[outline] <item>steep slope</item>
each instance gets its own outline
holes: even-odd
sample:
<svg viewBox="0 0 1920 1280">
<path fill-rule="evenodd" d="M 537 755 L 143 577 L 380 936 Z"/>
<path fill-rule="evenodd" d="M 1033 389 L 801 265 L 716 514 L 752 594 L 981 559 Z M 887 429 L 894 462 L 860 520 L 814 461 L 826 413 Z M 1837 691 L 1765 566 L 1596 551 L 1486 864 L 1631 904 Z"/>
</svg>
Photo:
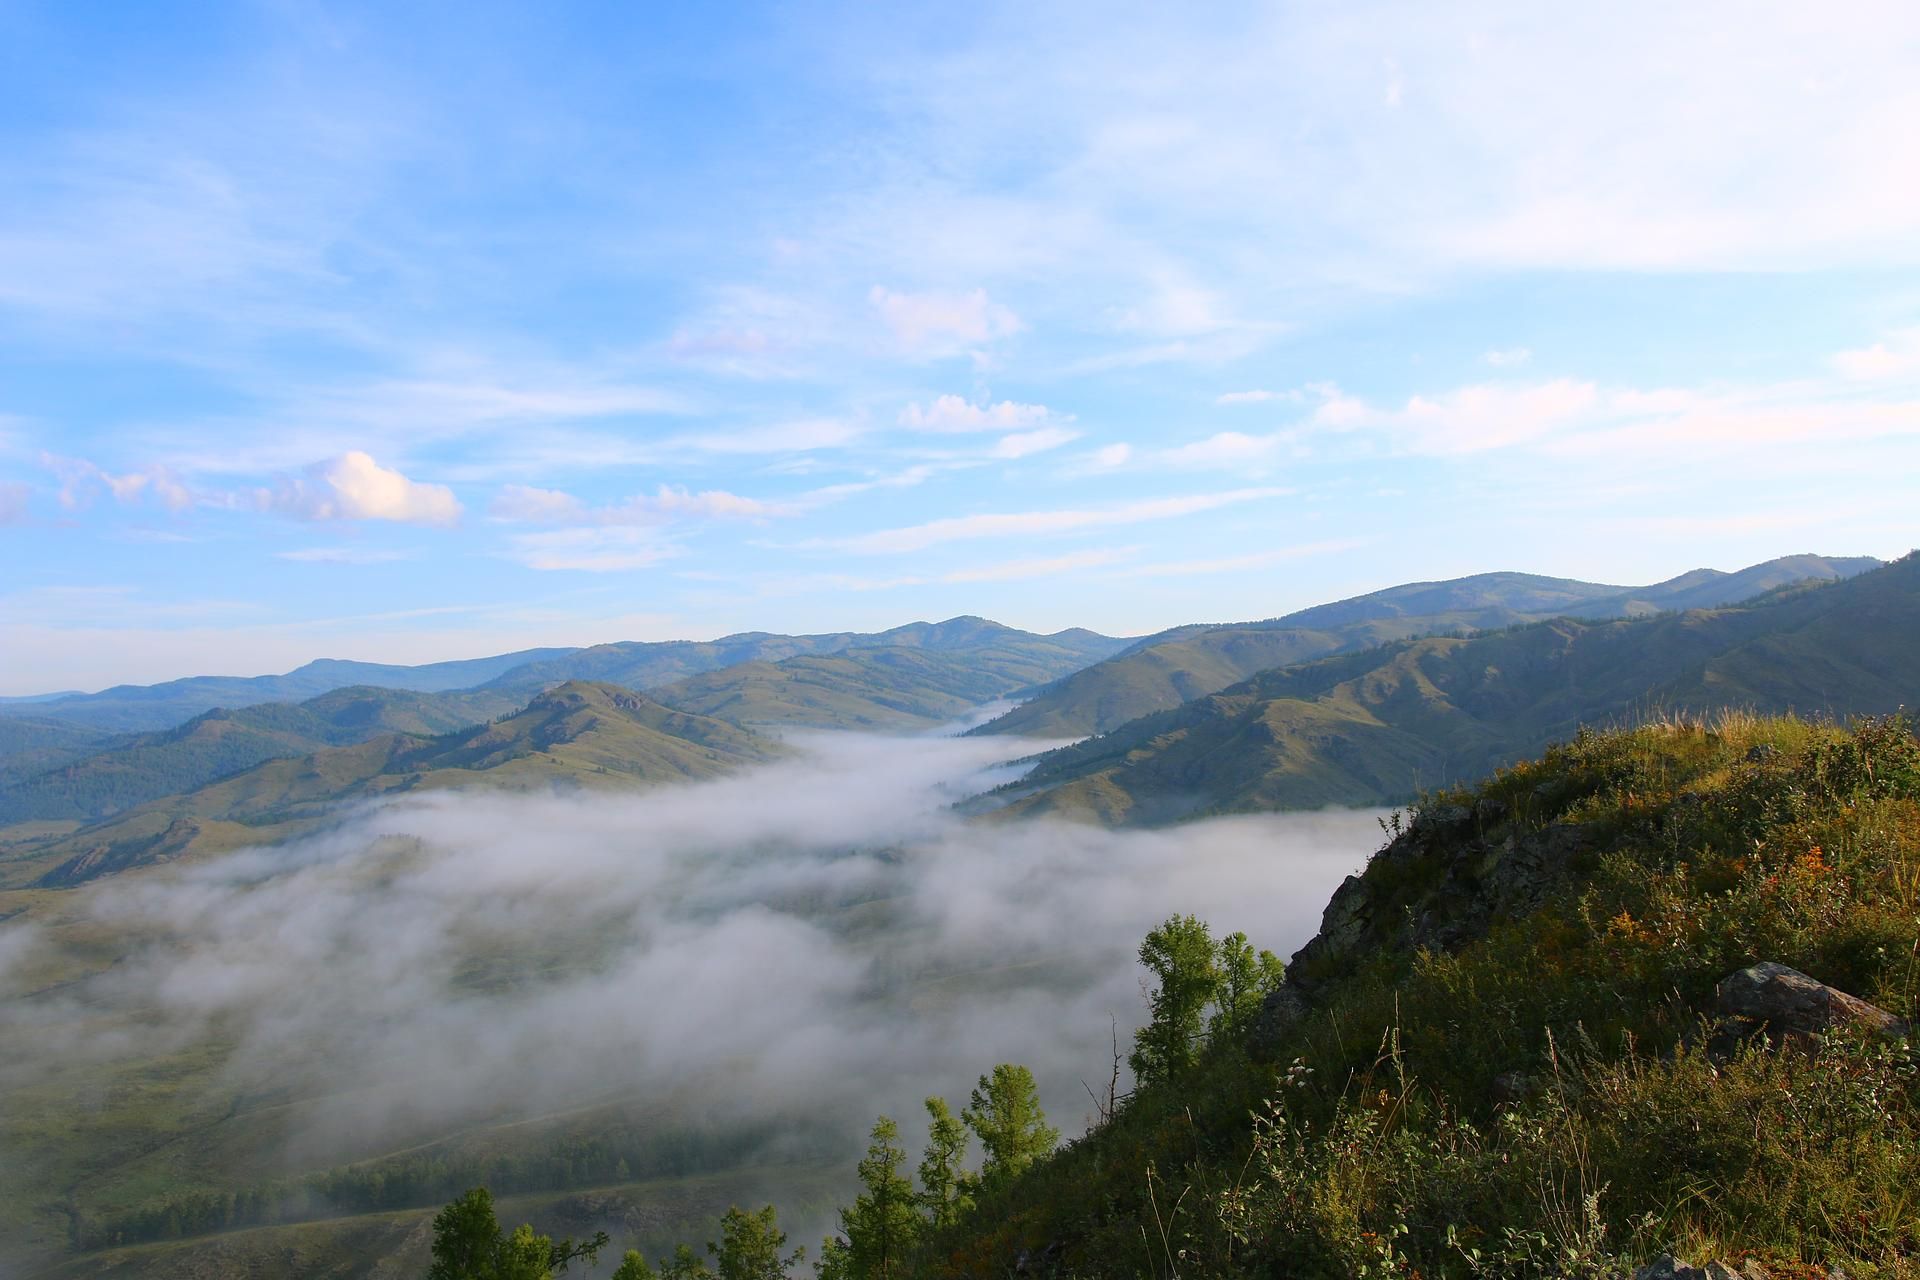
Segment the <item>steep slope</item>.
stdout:
<svg viewBox="0 0 1920 1280">
<path fill-rule="evenodd" d="M 1700 569 L 1648 587 L 1626 588 L 1514 573 L 1491 573 L 1442 582 L 1409 584 L 1300 611 L 1272 621 L 1173 632 L 1075 673 L 974 733 L 1058 738 L 1108 732 L 1133 719 L 1224 688 L 1263 670 L 1416 636 L 1477 631 L 1562 615 L 1595 618 L 1639 616 L 1665 610 L 1713 607 L 1746 600 L 1793 582 L 1835 580 L 1879 566 L 1872 557 L 1834 558 L 1805 555 L 1780 558 L 1733 573 Z"/>
<path fill-rule="evenodd" d="M 429 693 L 351 686 L 296 704 L 271 703 L 207 712 L 174 729 L 105 740 L 83 755 L 73 753 L 35 773 L 15 768 L 0 784 L 0 826 L 34 820 L 95 820 L 162 796 L 188 791 L 267 760 L 300 755 L 393 733 L 429 736 L 482 722 L 515 708 L 517 700 L 501 692 Z"/>
<path fill-rule="evenodd" d="M 469 688 L 489 681 L 507 671 L 572 651 L 547 647 L 478 659 L 404 666 L 325 659 L 312 662 L 282 675 L 254 677 L 196 676 L 149 686 L 120 685 L 96 693 L 71 695 L 0 705 L 0 717 L 25 716 L 118 733 L 149 732 L 174 727 L 193 717 L 218 708 L 236 709 L 261 703 L 299 701 L 350 686 L 369 686 L 421 692 L 439 692 Z"/>
<path fill-rule="evenodd" d="M 264 763 L 191 792 L 154 801 L 110 820 L 22 851 L 21 861 L 50 866 L 43 883 L 62 886 L 195 851 L 269 842 L 308 829 L 330 818 L 343 803 L 420 790 L 477 787 L 533 791 L 558 786 L 625 787 L 710 778 L 778 754 L 779 747 L 727 722 L 674 710 L 629 690 L 585 682 L 571 682 L 539 695 L 522 711 L 489 724 L 433 738 L 397 734 Z"/>
<path fill-rule="evenodd" d="M 1910 556 L 1892 565 L 1833 585 L 1789 590 L 1747 607 L 1607 622 L 1562 619 L 1469 638 L 1433 637 L 1265 672 L 1230 688 L 1050 754 L 1009 794 L 1013 813 L 1057 813 L 1125 824 L 1154 824 L 1210 813 L 1396 801 L 1532 753 L 1584 723 L 1605 723 L 1660 710 L 1697 711 L 1723 707 L 1844 715 L 1890 711 L 1920 701 L 1920 648 L 1910 641 L 1920 623 L 1920 557 Z"/>
<path fill-rule="evenodd" d="M 655 688 L 651 694 L 671 706 L 748 725 L 780 725 L 848 729 L 918 728 L 949 721 L 980 705 L 1045 682 L 1085 665 L 1085 647 L 1057 643 L 1054 638 L 976 634 L 966 638 L 989 641 L 972 647 L 896 646 L 855 648 L 833 656 L 801 656 L 774 663 L 748 662 Z"/>
<path fill-rule="evenodd" d="M 1467 790 L 1432 796 L 1327 906 L 1320 927 L 1263 997 L 1244 1001 L 1202 968 L 1213 940 L 1201 933 L 1153 1008 L 1193 1009 L 1187 1052 L 1150 1068 L 1092 1129 L 931 1230 L 899 1273 L 913 1276 L 1130 1275 L 1162 1240 L 1178 1274 L 1235 1277 L 1687 1275 L 1635 1270 L 1664 1252 L 1692 1259 L 1701 1276 L 1910 1276 L 1920 1253 L 1910 1190 L 1920 1179 L 1920 1101 L 1912 1066 L 1920 999 L 1913 977 L 1920 866 L 1920 745 L 1908 725 L 1877 721 L 1846 731 L 1794 720 L 1730 716 L 1582 736 Z M 1283 872 L 1273 884 L 1276 915 L 1288 895 Z M 1298 937 L 1253 937 L 1288 948 Z"/>
</svg>

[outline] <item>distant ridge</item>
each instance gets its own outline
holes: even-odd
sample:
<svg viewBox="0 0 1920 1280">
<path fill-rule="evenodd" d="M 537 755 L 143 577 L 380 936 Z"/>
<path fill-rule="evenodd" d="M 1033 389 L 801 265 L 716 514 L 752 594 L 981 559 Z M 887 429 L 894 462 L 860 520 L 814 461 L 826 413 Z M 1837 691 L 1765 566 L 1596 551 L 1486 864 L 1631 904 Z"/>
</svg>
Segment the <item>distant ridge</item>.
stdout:
<svg viewBox="0 0 1920 1280">
<path fill-rule="evenodd" d="M 1022 782 L 1001 796 L 1009 813 L 1065 815 L 1124 825 L 1151 825 L 1216 813 L 1401 802 L 1417 791 L 1472 778 L 1569 736 L 1582 724 L 1605 725 L 1651 714 L 1732 708 L 1841 716 L 1886 712 L 1920 703 L 1920 553 L 1873 571 L 1825 584 L 1784 587 L 1746 605 L 1609 621 L 1563 618 L 1475 636 L 1409 640 L 1276 669 L 1045 756 Z"/>
<path fill-rule="evenodd" d="M 1702 568 L 1647 587 L 1624 587 L 1518 573 L 1487 573 L 1448 581 L 1411 583 L 1253 623 L 1174 629 L 1067 677 L 974 733 L 1064 738 L 1107 732 L 1134 719 L 1225 688 L 1258 672 L 1418 635 L 1470 632 L 1559 616 L 1594 618 L 1634 617 L 1669 610 L 1715 607 L 1747 600 L 1793 582 L 1838 580 L 1881 566 L 1875 558 L 1798 555 L 1772 560 L 1732 573 Z"/>
</svg>

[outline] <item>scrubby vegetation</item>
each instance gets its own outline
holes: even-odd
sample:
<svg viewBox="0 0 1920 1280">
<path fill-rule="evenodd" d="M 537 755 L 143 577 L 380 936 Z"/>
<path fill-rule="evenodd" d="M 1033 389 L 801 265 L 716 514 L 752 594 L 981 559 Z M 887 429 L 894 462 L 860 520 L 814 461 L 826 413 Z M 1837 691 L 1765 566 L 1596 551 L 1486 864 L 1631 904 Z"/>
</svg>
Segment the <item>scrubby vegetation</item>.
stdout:
<svg viewBox="0 0 1920 1280">
<path fill-rule="evenodd" d="M 1920 1064 L 1909 1041 L 1837 1032 L 1807 1051 L 1783 1052 L 1766 1040 L 1710 1056 L 1704 1037 L 1716 981 L 1759 960 L 1780 961 L 1910 1019 L 1920 998 L 1920 745 L 1906 721 L 1882 718 L 1845 731 L 1789 719 L 1720 718 L 1580 736 L 1475 788 L 1427 796 L 1336 913 L 1346 925 L 1306 952 L 1260 1026 L 1216 1019 L 1187 1063 L 1165 1054 L 1105 1123 L 1008 1184 L 983 1189 L 952 1227 L 926 1234 L 913 1274 L 1462 1276 L 1615 1276 L 1657 1251 L 1758 1261 L 1776 1275 L 1806 1275 L 1811 1264 L 1842 1264 L 1851 1275 L 1913 1275 L 1920 1252 Z M 1501 864 L 1537 860 L 1524 884 Z"/>
</svg>

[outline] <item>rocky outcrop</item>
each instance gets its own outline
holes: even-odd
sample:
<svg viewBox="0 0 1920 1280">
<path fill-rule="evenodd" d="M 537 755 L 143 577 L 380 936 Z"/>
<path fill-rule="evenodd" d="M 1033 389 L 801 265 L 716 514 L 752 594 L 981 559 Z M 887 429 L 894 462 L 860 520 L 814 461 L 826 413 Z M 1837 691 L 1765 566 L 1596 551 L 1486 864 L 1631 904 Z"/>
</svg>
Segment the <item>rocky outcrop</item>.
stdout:
<svg viewBox="0 0 1920 1280">
<path fill-rule="evenodd" d="M 1696 1267 L 1671 1255 L 1660 1255 L 1633 1272 L 1632 1280 L 1771 1280 L 1776 1274 L 1753 1259 L 1748 1259 L 1739 1269 L 1715 1260 Z M 1847 1280 L 1846 1273 L 1837 1267 L 1797 1266 L 1792 1273 L 1796 1277 L 1821 1277 L 1825 1280 Z"/>
<path fill-rule="evenodd" d="M 1766 961 L 1731 974 L 1716 986 L 1716 1009 L 1720 1016 L 1709 1039 L 1709 1051 L 1717 1056 L 1729 1056 L 1742 1044 L 1763 1033 L 1782 1045 L 1807 1047 L 1834 1029 L 1857 1026 L 1882 1035 L 1900 1037 L 1909 1033 L 1908 1023 L 1889 1012 L 1784 965 Z"/>
</svg>

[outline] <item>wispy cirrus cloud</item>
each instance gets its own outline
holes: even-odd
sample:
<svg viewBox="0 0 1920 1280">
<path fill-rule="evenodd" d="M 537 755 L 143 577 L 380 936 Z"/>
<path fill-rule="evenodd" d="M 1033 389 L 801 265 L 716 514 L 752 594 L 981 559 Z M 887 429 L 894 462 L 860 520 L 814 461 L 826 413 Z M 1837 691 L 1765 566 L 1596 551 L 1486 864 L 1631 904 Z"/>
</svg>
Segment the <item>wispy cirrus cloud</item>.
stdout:
<svg viewBox="0 0 1920 1280">
<path fill-rule="evenodd" d="M 1046 536 L 1175 518 L 1235 505 L 1290 495 L 1290 489 L 1264 487 L 1151 499 L 1096 508 L 981 514 L 948 518 L 897 529 L 883 530 L 820 544 L 861 554 L 887 554 L 911 552 L 955 541 L 1005 537 Z"/>
<path fill-rule="evenodd" d="M 975 403 L 963 396 L 949 394 L 938 397 L 924 406 L 919 402 L 911 402 L 900 411 L 897 419 L 900 425 L 916 430 L 947 433 L 1018 430 L 1033 427 L 1056 416 L 1047 406 L 1003 400 L 996 403 Z"/>
<path fill-rule="evenodd" d="M 960 293 L 924 292 L 898 292 L 876 284 L 869 292 L 869 301 L 898 345 L 905 352 L 916 355 L 939 355 L 984 345 L 1020 332 L 1025 326 L 1011 308 L 993 301 L 983 287 Z"/>
<path fill-rule="evenodd" d="M 793 513 L 792 508 L 720 490 L 694 492 L 684 487 L 661 484 L 653 494 L 638 494 L 606 505 L 591 505 L 568 492 L 520 485 L 503 486 L 488 511 L 497 520 L 610 526 L 627 525 L 657 525 L 685 519 L 761 520 Z"/>
</svg>

